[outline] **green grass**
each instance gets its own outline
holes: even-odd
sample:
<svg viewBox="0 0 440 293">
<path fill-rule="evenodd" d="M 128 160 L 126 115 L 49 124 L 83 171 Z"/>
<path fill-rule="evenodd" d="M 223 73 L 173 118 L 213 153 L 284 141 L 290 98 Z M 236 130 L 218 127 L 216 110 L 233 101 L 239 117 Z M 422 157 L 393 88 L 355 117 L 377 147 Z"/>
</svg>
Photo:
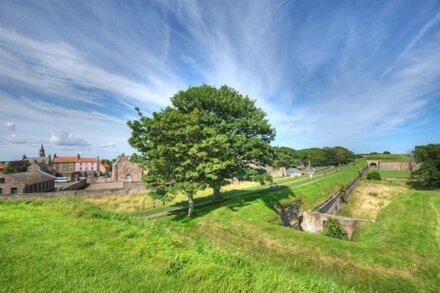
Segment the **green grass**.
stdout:
<svg viewBox="0 0 440 293">
<path fill-rule="evenodd" d="M 413 159 L 412 157 L 406 154 L 377 154 L 373 155 L 366 155 L 364 158 L 364 159 L 369 160 L 374 160 L 389 161 L 402 162 L 409 161 Z"/>
<path fill-rule="evenodd" d="M 408 179 L 410 176 L 410 172 L 408 171 L 399 171 L 389 170 L 391 171 L 385 170 L 374 170 L 372 171 L 378 172 L 381 176 L 382 179 L 388 178 L 403 179 Z M 370 172 L 372 172 L 371 170 Z"/>
<path fill-rule="evenodd" d="M 354 173 L 351 167 L 314 182 L 298 186 L 282 188 L 274 192 L 262 188 L 233 198 L 225 204 L 198 209 L 196 217 L 189 219 L 181 213 L 155 221 L 147 221 L 106 211 L 96 206 L 78 199 L 58 199 L 23 201 L 0 201 L 0 292 L 45 292 L 50 291 L 79 292 L 135 291 L 148 292 L 223 292 L 228 291 L 273 292 L 439 292 L 440 285 L 440 191 L 422 191 L 408 190 L 404 194 L 393 197 L 389 205 L 383 209 L 375 223 L 361 227 L 356 231 L 351 242 L 281 227 L 277 207 L 280 203 L 301 197 L 303 203 L 312 206 L 318 204 L 324 196 L 315 196 L 315 192 L 328 191 L 350 176 L 344 173 Z"/>
</svg>

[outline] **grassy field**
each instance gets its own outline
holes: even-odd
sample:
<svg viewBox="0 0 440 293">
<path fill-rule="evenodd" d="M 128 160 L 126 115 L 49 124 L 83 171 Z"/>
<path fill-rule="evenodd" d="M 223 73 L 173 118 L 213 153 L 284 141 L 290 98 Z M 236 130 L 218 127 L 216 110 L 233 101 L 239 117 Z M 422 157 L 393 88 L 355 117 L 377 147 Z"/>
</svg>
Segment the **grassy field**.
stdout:
<svg viewBox="0 0 440 293">
<path fill-rule="evenodd" d="M 190 219 L 179 213 L 153 222 L 113 213 L 79 199 L 60 199 L 0 202 L 0 291 L 42 292 L 53 291 L 97 292 L 112 291 L 173 292 L 177 291 L 206 292 L 243 291 L 268 292 L 439 292 L 440 285 L 440 191 L 422 191 L 403 189 L 401 193 L 390 198 L 390 202 L 380 211 L 376 223 L 360 227 L 355 233 L 351 242 L 281 227 L 277 207 L 280 202 L 301 199 L 306 206 L 316 205 L 324 196 L 314 195 L 321 190 L 332 191 L 353 170 L 349 168 L 343 172 L 329 175 L 317 181 L 275 191 L 261 188 L 233 198 L 224 204 L 198 209 L 196 217 Z"/>
<path fill-rule="evenodd" d="M 374 160 L 391 161 L 400 162 L 409 161 L 413 159 L 412 157 L 406 154 L 377 154 L 373 155 L 368 155 L 364 157 L 364 159 L 369 160 Z"/>
<path fill-rule="evenodd" d="M 408 171 L 399 171 L 389 170 L 391 171 L 383 170 L 374 170 L 374 171 L 379 173 L 380 174 L 382 179 L 390 178 L 393 179 L 409 179 L 410 177 L 410 172 Z M 372 172 L 371 170 L 370 172 Z"/>
<path fill-rule="evenodd" d="M 160 209 L 173 206 L 185 206 L 187 199 L 185 195 L 179 195 L 167 202 L 163 202 L 151 199 L 147 194 L 135 194 L 133 195 L 116 195 L 96 197 L 85 198 L 85 200 L 93 204 L 97 204 L 106 210 L 126 214 L 137 214 L 143 212 Z M 345 173 L 346 170 L 350 169 L 355 170 L 349 176 L 357 172 L 356 170 L 364 163 L 358 163 L 356 167 L 350 166 L 343 166 L 333 169 L 325 170 L 317 173 L 311 178 L 307 175 L 295 177 L 274 178 L 274 183 L 283 187 L 291 187 L 302 183 L 313 182 L 319 179 L 337 174 Z M 222 189 L 225 198 L 229 198 L 243 195 L 256 190 L 267 189 L 269 185 L 263 185 L 253 182 L 241 182 L 241 183 L 224 186 Z M 212 190 L 209 189 L 198 192 L 195 196 L 196 203 L 210 202 L 212 199 Z M 326 197 L 328 194 L 323 193 Z"/>
<path fill-rule="evenodd" d="M 363 179 L 350 196 L 348 203 L 344 205 L 338 210 L 337 215 L 359 218 L 371 219 L 376 220 L 381 210 L 389 204 L 393 199 L 393 197 L 401 194 L 407 190 L 407 185 L 403 182 L 377 181 L 370 181 Z"/>
</svg>

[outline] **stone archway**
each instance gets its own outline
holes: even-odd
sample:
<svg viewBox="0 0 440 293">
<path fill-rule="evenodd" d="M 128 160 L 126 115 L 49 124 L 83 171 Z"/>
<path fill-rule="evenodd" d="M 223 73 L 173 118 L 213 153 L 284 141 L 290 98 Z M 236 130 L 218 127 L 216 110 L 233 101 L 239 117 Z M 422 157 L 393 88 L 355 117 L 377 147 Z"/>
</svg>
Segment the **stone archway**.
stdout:
<svg viewBox="0 0 440 293">
<path fill-rule="evenodd" d="M 131 182 L 132 180 L 131 174 L 127 174 L 125 177 L 125 182 Z"/>
<path fill-rule="evenodd" d="M 378 163 L 374 162 L 372 162 L 369 164 L 369 168 L 374 169 L 378 169 Z"/>
</svg>

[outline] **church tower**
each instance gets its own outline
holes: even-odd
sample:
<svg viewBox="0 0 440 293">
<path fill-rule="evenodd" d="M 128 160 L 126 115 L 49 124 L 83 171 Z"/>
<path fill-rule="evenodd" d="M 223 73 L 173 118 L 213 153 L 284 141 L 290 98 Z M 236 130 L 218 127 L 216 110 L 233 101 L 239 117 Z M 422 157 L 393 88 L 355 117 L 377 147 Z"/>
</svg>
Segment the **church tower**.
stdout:
<svg viewBox="0 0 440 293">
<path fill-rule="evenodd" d="M 45 151 L 42 143 L 40 150 L 39 151 L 39 156 L 43 158 L 45 157 Z"/>
</svg>

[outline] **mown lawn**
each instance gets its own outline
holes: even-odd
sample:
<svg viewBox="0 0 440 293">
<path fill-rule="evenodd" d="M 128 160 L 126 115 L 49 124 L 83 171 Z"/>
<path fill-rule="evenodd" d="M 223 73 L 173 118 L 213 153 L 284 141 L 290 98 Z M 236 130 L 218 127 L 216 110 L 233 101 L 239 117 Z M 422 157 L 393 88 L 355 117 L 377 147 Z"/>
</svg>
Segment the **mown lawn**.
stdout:
<svg viewBox="0 0 440 293">
<path fill-rule="evenodd" d="M 410 172 L 408 171 L 399 171 L 389 170 L 391 171 L 385 170 L 373 170 L 380 174 L 382 179 L 390 178 L 393 179 L 409 179 L 410 175 Z"/>
<path fill-rule="evenodd" d="M 369 160 L 375 160 L 390 161 L 403 162 L 412 160 L 413 158 L 406 154 L 374 154 L 372 155 L 368 155 L 364 157 L 364 159 Z"/>
<path fill-rule="evenodd" d="M 78 199 L 57 199 L 10 202 L 0 201 L 0 291 L 43 292 L 54 291 L 111 292 L 115 291 L 170 292 L 180 291 L 205 292 L 243 291 L 270 292 L 439 292 L 440 285 L 440 191 L 424 191 L 408 190 L 404 194 L 393 197 L 390 203 L 382 210 L 374 224 L 360 227 L 355 233 L 352 242 L 294 230 L 280 226 L 277 208 L 281 201 L 294 200 L 300 196 L 303 203 L 317 204 L 320 200 L 307 200 L 307 195 L 312 197 L 317 189 L 313 185 L 320 183 L 320 189 L 333 189 L 332 185 L 338 185 L 343 175 L 334 174 L 316 182 L 272 192 L 260 189 L 251 194 L 235 198 L 222 205 L 199 209 L 196 217 L 189 219 L 181 213 L 155 221 L 147 221 L 106 211 L 97 206 Z"/>
</svg>

